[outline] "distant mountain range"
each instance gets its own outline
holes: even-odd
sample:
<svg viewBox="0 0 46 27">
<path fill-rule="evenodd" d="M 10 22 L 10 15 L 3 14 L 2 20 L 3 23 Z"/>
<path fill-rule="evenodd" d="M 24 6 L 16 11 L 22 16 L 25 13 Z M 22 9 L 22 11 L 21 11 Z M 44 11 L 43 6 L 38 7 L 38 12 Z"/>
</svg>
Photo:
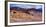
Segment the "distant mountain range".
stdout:
<svg viewBox="0 0 46 27">
<path fill-rule="evenodd" d="M 33 8 L 27 8 L 29 9 L 17 7 L 10 7 L 10 10 L 15 10 L 13 9 L 20 11 L 24 11 L 28 10 L 29 11 L 30 10 L 31 12 L 31 10 L 39 12 L 42 12 L 42 8 L 37 9 Z"/>
</svg>

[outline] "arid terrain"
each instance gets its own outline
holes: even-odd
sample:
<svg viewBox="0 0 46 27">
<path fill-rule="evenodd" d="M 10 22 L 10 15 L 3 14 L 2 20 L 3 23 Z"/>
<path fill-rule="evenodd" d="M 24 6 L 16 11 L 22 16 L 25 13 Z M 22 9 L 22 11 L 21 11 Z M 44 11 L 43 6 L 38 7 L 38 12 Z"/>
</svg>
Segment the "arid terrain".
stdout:
<svg viewBox="0 0 46 27">
<path fill-rule="evenodd" d="M 38 22 L 36 21 L 42 21 L 42 12 L 36 11 L 36 10 L 32 8 L 33 9 L 23 10 L 15 10 L 17 9 L 10 10 L 10 19 L 11 23 L 16 22 L 36 22 L 34 21 Z"/>
</svg>

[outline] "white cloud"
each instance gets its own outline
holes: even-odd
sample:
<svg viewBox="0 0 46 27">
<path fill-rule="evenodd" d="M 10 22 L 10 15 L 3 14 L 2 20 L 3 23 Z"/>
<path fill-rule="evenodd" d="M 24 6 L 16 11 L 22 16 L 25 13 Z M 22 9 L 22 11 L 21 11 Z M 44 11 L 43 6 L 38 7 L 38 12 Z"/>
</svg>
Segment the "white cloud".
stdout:
<svg viewBox="0 0 46 27">
<path fill-rule="evenodd" d="M 39 9 L 37 8 L 42 8 L 42 5 L 32 5 L 20 4 L 11 4 L 11 7 L 16 7 L 27 8 L 34 8 Z"/>
</svg>

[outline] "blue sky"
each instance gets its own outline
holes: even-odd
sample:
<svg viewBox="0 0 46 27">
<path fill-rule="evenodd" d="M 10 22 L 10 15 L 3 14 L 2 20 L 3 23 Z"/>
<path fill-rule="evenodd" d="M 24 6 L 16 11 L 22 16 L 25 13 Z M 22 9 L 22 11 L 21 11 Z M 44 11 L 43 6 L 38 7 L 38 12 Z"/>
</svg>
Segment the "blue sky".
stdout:
<svg viewBox="0 0 46 27">
<path fill-rule="evenodd" d="M 16 7 L 27 8 L 34 8 L 39 9 L 37 8 L 42 8 L 42 5 L 34 5 L 22 4 L 10 4 L 10 7 Z"/>
</svg>

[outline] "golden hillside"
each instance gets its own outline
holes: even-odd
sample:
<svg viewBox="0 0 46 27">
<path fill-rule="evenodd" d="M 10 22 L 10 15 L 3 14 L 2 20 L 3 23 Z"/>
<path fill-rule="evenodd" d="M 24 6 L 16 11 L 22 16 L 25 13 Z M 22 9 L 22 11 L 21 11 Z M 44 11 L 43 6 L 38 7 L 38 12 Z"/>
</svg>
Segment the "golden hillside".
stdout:
<svg viewBox="0 0 46 27">
<path fill-rule="evenodd" d="M 13 21 L 18 21 L 19 22 L 19 21 L 21 22 L 21 21 L 32 21 L 33 20 L 34 21 L 34 20 L 36 21 L 36 20 L 39 21 L 40 20 L 41 21 L 41 18 L 42 18 L 41 13 L 35 13 L 35 12 L 32 12 L 32 11 L 30 12 L 31 14 L 27 14 L 22 12 L 22 11 L 11 10 L 11 12 L 10 12 L 10 18 L 11 18 L 11 20 L 13 20 Z M 33 14 L 33 15 L 32 15 Z"/>
</svg>

